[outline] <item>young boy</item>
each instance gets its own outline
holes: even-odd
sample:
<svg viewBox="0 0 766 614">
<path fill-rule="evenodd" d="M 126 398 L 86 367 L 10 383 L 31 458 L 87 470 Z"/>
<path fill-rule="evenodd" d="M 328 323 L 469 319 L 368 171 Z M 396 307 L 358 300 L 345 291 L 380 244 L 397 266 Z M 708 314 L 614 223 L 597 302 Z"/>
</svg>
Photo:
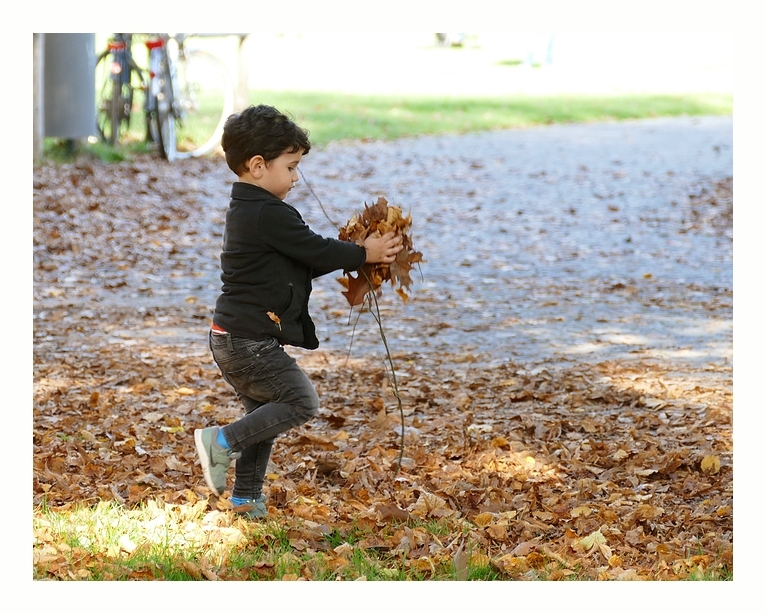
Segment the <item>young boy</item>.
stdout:
<svg viewBox="0 0 766 614">
<path fill-rule="evenodd" d="M 216 495 L 221 495 L 227 486 L 227 472 L 232 460 L 236 460 L 234 485 L 231 500 L 235 510 L 253 519 L 267 514 L 262 487 L 274 440 L 280 433 L 309 421 L 318 411 L 319 399 L 310 379 L 283 348 L 286 344 L 315 350 L 319 344 L 308 307 L 312 278 L 337 270 L 355 271 L 365 263 L 391 263 L 402 248 L 402 238 L 390 234 L 365 240 L 364 246 L 321 236 L 309 229 L 296 209 L 283 201 L 299 178 L 296 167 L 311 148 L 307 133 L 275 108 L 259 104 L 228 118 L 221 141 L 228 165 L 238 178 L 233 184 L 226 219 L 221 258 L 222 292 L 217 299 L 209 339 L 212 354 L 225 380 L 233 387 L 244 407 L 245 415 L 231 424 L 194 430 L 195 445 L 206 483 Z"/>
</svg>

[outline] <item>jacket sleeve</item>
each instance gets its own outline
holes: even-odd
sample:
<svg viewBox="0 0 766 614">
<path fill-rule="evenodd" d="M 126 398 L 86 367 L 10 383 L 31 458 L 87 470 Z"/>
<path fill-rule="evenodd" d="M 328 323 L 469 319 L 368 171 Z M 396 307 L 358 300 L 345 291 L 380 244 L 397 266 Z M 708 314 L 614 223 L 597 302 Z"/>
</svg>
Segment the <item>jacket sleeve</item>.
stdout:
<svg viewBox="0 0 766 614">
<path fill-rule="evenodd" d="M 366 250 L 354 243 L 321 236 L 310 229 L 296 210 L 282 202 L 266 203 L 261 212 L 259 226 L 261 238 L 268 246 L 302 263 L 316 271 L 315 277 L 340 269 L 351 271 L 356 270 L 362 266 L 366 259 Z"/>
</svg>

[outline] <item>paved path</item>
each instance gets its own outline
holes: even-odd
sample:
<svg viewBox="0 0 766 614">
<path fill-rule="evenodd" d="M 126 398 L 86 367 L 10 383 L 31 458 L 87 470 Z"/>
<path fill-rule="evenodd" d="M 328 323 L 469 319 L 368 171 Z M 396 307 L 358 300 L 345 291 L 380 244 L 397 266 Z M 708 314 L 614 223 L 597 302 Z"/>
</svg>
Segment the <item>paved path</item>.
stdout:
<svg viewBox="0 0 766 614">
<path fill-rule="evenodd" d="M 415 352 L 430 349 L 448 353 L 465 344 L 499 361 L 508 358 L 521 362 L 555 359 L 597 360 L 638 357 L 697 363 L 725 363 L 732 355 L 732 243 L 730 231 L 695 226 L 690 198 L 732 174 L 732 118 L 684 118 L 587 125 L 564 125 L 461 136 L 424 137 L 393 142 L 332 146 L 321 152 L 312 152 L 303 163 L 305 175 L 336 221 L 344 222 L 352 209 L 381 195 L 413 212 L 416 246 L 429 262 L 421 268 L 425 280 L 416 282 L 414 300 L 405 307 L 390 290 L 385 294 L 386 320 L 395 350 Z M 335 305 L 336 282 L 323 279 L 316 291 L 320 329 L 328 333 L 323 347 L 337 349 L 347 346 L 346 318 L 320 317 Z M 328 235 L 333 229 L 308 194 L 294 194 L 310 223 Z M 377 336 L 356 331 L 355 348 Z"/>
<path fill-rule="evenodd" d="M 681 367 L 729 366 L 732 355 L 732 227 L 717 226 L 726 203 L 699 208 L 692 198 L 732 175 L 732 119 L 727 117 L 666 119 L 585 125 L 563 125 L 456 136 L 435 136 L 376 143 L 336 144 L 312 151 L 301 165 L 306 178 L 335 222 L 344 223 L 352 213 L 381 195 L 413 213 L 415 245 L 427 260 L 415 282 L 411 301 L 405 306 L 388 285 L 380 302 L 392 351 L 489 364 L 510 360 L 522 364 L 623 359 L 669 361 Z M 199 329 L 116 330 L 121 339 L 146 334 L 178 344 L 194 344 L 204 354 L 205 327 L 219 288 L 217 262 L 232 173 L 222 164 L 198 179 L 201 205 L 192 207 L 181 236 L 174 238 L 176 255 L 194 275 L 181 275 L 171 262 L 142 263 L 120 272 L 120 283 L 106 290 L 96 270 L 78 312 L 113 306 L 129 311 L 171 308 L 182 314 L 187 305 L 196 305 Z M 371 314 L 364 314 L 355 329 L 334 274 L 316 282 L 311 308 L 320 332 L 321 349 L 346 354 L 353 334 L 352 356 L 365 356 L 383 349 Z M 311 226 L 323 234 L 336 236 L 336 231 L 303 183 L 289 196 Z M 40 308 L 55 307 L 58 298 L 40 299 Z M 106 261 L 104 275 L 114 274 Z"/>
</svg>

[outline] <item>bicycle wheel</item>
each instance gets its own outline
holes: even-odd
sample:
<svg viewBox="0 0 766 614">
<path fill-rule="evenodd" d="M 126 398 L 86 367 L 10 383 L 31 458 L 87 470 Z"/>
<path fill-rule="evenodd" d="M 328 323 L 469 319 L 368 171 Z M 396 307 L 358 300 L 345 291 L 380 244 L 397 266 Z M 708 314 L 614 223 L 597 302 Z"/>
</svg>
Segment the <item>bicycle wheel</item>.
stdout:
<svg viewBox="0 0 766 614">
<path fill-rule="evenodd" d="M 177 115 L 176 130 L 176 157 L 181 158 L 201 156 L 219 146 L 224 124 L 234 108 L 234 88 L 232 80 L 226 68 L 220 60 L 205 51 L 195 50 L 186 52 L 179 57 L 176 68 L 177 97 L 175 109 Z"/>
<path fill-rule="evenodd" d="M 166 55 L 160 62 L 160 70 L 157 76 L 158 82 L 158 90 L 154 106 L 156 110 L 157 134 L 161 153 L 164 158 L 171 162 L 176 159 L 176 123 L 174 110 L 174 98 L 173 83 Z"/>
<path fill-rule="evenodd" d="M 126 104 L 129 110 L 133 100 L 125 101 L 123 94 L 122 77 L 118 64 L 110 51 L 105 51 L 98 57 L 96 67 L 96 83 L 99 89 L 96 94 L 96 125 L 99 136 L 102 141 L 114 147 L 118 144 L 122 130 L 127 124 L 125 113 Z"/>
<path fill-rule="evenodd" d="M 164 152 L 162 151 L 160 129 L 158 111 L 158 101 L 156 95 L 148 91 L 145 109 L 145 122 L 146 128 L 145 141 L 148 143 L 154 143 L 158 145 L 164 158 Z"/>
</svg>

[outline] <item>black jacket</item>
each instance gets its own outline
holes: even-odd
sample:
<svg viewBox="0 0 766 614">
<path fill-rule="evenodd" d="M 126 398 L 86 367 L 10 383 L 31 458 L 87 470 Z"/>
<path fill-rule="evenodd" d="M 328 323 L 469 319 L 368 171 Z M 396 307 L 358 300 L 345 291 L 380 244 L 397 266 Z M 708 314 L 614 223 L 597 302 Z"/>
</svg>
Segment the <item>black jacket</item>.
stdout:
<svg viewBox="0 0 766 614">
<path fill-rule="evenodd" d="M 260 339 L 267 335 L 275 337 L 284 344 L 314 349 L 319 345 L 314 324 L 309 314 L 308 303 L 312 287 L 312 278 L 340 269 L 352 271 L 362 266 L 366 258 L 365 249 L 353 243 L 324 237 L 313 232 L 304 221 L 297 210 L 260 187 L 245 182 L 235 182 L 232 187 L 230 207 L 227 212 L 221 259 L 222 292 L 217 299 L 213 322 L 231 334 L 247 338 Z M 270 311 L 279 319 L 279 324 L 268 316 Z"/>
</svg>

